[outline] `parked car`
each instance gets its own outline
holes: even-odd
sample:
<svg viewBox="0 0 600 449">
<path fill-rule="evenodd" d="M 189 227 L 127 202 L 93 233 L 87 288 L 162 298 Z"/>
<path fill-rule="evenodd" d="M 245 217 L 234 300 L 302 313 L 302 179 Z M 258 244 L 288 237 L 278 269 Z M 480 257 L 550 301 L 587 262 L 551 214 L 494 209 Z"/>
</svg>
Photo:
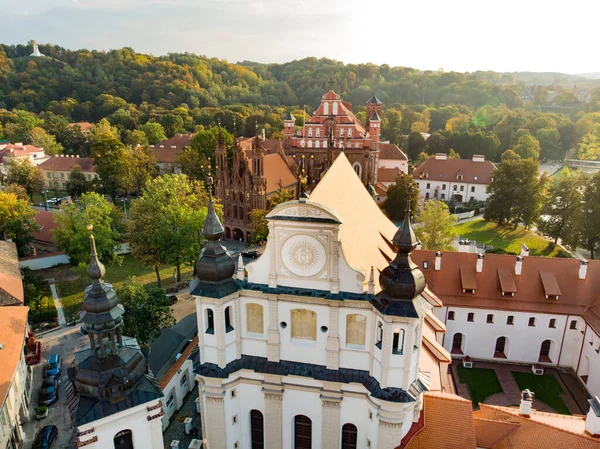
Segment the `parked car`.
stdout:
<svg viewBox="0 0 600 449">
<path fill-rule="evenodd" d="M 40 392 L 40 403 L 46 405 L 50 405 L 58 400 L 58 381 L 56 377 L 52 376 L 44 379 Z"/>
<path fill-rule="evenodd" d="M 58 428 L 54 425 L 49 425 L 42 428 L 38 433 L 34 442 L 33 449 L 49 449 L 57 438 L 58 432 Z"/>
<path fill-rule="evenodd" d="M 176 361 L 180 359 L 183 353 L 190 344 L 191 344 L 193 340 L 188 340 L 180 350 L 176 356 L 175 361 L 176 359 Z"/>
<path fill-rule="evenodd" d="M 90 333 L 86 330 L 84 326 L 81 326 L 79 332 L 81 335 L 85 336 L 89 334 Z"/>
<path fill-rule="evenodd" d="M 255 259 L 259 257 L 261 255 L 260 251 L 254 250 L 249 250 L 245 251 L 242 251 L 241 254 L 243 258 L 251 259 Z"/>
<path fill-rule="evenodd" d="M 178 297 L 175 295 L 169 295 L 168 298 L 169 302 L 173 305 L 177 303 L 178 301 Z"/>
<path fill-rule="evenodd" d="M 44 374 L 44 377 L 48 377 L 53 376 L 58 378 L 60 376 L 61 370 L 62 357 L 58 354 L 53 354 L 49 357 Z"/>
</svg>

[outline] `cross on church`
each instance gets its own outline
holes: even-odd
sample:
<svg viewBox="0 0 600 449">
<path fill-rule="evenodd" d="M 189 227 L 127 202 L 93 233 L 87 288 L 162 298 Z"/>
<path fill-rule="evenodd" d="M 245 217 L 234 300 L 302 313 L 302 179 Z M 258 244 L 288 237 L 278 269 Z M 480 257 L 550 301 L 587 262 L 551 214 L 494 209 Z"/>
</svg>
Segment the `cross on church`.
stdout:
<svg viewBox="0 0 600 449">
<path fill-rule="evenodd" d="M 334 82 L 333 78 L 330 78 L 327 83 L 328 89 L 329 90 L 333 90 L 335 84 L 335 80 Z"/>
</svg>

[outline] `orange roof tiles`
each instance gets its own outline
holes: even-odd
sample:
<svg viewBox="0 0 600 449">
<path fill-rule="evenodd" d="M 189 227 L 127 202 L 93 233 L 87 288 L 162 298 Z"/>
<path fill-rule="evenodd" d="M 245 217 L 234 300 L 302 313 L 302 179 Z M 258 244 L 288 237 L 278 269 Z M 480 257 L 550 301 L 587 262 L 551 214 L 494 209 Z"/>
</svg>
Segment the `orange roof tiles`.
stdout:
<svg viewBox="0 0 600 449">
<path fill-rule="evenodd" d="M 43 170 L 56 171 L 71 171 L 75 165 L 79 165 L 83 172 L 95 173 L 95 167 L 93 164 L 93 159 L 85 157 L 52 156 L 41 164 L 38 167 Z"/>
<path fill-rule="evenodd" d="M 263 159 L 264 163 L 264 174 L 267 184 L 266 193 L 269 194 L 274 192 L 282 188 L 287 188 L 294 187 L 297 181 L 296 178 L 282 156 L 278 153 L 265 155 Z M 250 167 L 253 164 L 249 164 Z"/>
<path fill-rule="evenodd" d="M 435 392 L 430 392 L 423 395 L 424 409 L 424 426 L 408 441 L 404 441 L 395 449 L 476 449 L 476 442 L 472 412 L 472 405 L 470 401 L 451 394 Z"/>
<path fill-rule="evenodd" d="M 393 183 L 400 174 L 403 173 L 400 168 L 395 168 L 379 167 L 377 171 L 377 178 L 378 182 L 388 182 Z"/>
<path fill-rule="evenodd" d="M 413 178 L 418 180 L 421 173 L 428 174 L 427 179 L 438 181 L 455 181 L 473 184 L 489 184 L 496 167 L 492 162 L 488 161 L 477 162 L 467 159 L 437 159 L 434 157 L 426 160 L 418 167 L 413 171 Z M 463 176 L 462 180 L 456 179 L 459 174 Z"/>
<path fill-rule="evenodd" d="M 157 163 L 169 163 L 176 162 L 178 155 L 184 151 L 183 149 L 162 148 L 158 148 L 154 147 L 152 150 Z"/>
<path fill-rule="evenodd" d="M 78 122 L 74 123 L 71 123 L 67 126 L 70 127 L 80 126 L 82 132 L 87 132 L 92 130 L 95 126 L 95 125 L 89 122 Z"/>
<path fill-rule="evenodd" d="M 405 153 L 399 148 L 395 144 L 389 143 L 379 143 L 379 160 L 385 159 L 386 160 L 396 160 L 407 161 L 408 159 Z"/>
<path fill-rule="evenodd" d="M 540 271 L 540 276 L 546 295 L 551 296 L 561 296 L 561 291 L 558 285 L 556 278 L 552 272 L 544 272 Z"/>
<path fill-rule="evenodd" d="M 499 421 L 474 417 L 473 421 L 475 430 L 477 447 L 480 448 L 490 449 L 520 427 L 518 423 Z"/>
<path fill-rule="evenodd" d="M 508 310 L 532 312 L 582 315 L 596 330 L 600 332 L 600 284 L 597 280 L 600 276 L 600 261 L 592 260 L 588 262 L 586 279 L 579 279 L 578 274 L 581 261 L 574 259 L 548 258 L 529 256 L 523 258 L 521 275 L 514 275 L 516 256 L 496 254 L 486 254 L 483 263 L 482 273 L 475 273 L 477 288 L 474 293 L 463 293 L 460 275 L 460 267 L 465 266 L 475 267 L 477 255 L 472 253 L 448 252 L 443 254 L 440 271 L 434 271 L 435 251 L 416 250 L 412 255 L 414 261 L 418 264 L 426 279 L 428 288 L 436 294 L 446 306 Z M 548 301 L 539 273 L 541 271 L 553 273 L 560 289 L 570 294 L 561 296 L 558 300 Z M 516 291 L 513 297 L 502 296 L 497 274 L 498 268 L 508 270 L 513 279 Z M 428 268 L 424 268 L 424 262 L 428 262 Z"/>
<path fill-rule="evenodd" d="M 35 218 L 36 223 L 41 227 L 40 231 L 32 233 L 34 240 L 41 242 L 48 243 L 53 243 L 52 236 L 52 231 L 57 227 L 56 223 L 54 219 L 54 213 L 49 211 L 39 211 Z"/>
<path fill-rule="evenodd" d="M 20 305 L 24 303 L 24 293 L 18 259 L 17 249 L 15 243 L 0 240 L 0 305 Z"/>
<path fill-rule="evenodd" d="M 495 449 L 538 449 L 542 447 L 556 449 L 587 449 L 600 448 L 600 439 L 592 437 L 585 432 L 585 416 L 573 416 L 539 412 L 534 410 L 528 418 L 521 416 L 518 408 L 514 408 L 479 404 L 480 410 L 474 413 L 476 419 L 481 418 L 489 420 L 500 421 L 517 424 L 520 426 L 509 434 L 492 448 Z"/>
<path fill-rule="evenodd" d="M 176 135 L 168 139 L 161 141 L 156 144 L 149 146 L 152 148 L 166 148 L 173 149 L 182 150 L 189 146 L 191 141 L 195 134 L 176 134 Z"/>
<path fill-rule="evenodd" d="M 0 352 L 0 365 L 2 368 L 0 371 L 0 404 L 4 403 L 20 360 L 23 355 L 23 349 L 27 323 L 28 307 L 18 306 L 10 306 L 2 308 L 0 315 L 0 344 L 4 345 Z"/>
</svg>

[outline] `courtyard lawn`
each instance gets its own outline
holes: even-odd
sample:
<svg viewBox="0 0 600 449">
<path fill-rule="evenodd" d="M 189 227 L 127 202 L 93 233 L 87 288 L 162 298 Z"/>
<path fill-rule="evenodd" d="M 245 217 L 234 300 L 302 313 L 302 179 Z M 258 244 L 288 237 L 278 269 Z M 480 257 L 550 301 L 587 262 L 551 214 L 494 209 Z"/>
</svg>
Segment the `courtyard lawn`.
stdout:
<svg viewBox="0 0 600 449">
<path fill-rule="evenodd" d="M 137 281 L 143 284 L 149 284 L 156 285 L 156 276 L 154 270 L 143 265 L 130 255 L 125 255 L 121 266 L 106 266 L 106 273 L 103 279 L 117 289 L 128 277 L 135 277 Z M 67 319 L 82 310 L 83 297 L 85 288 L 92 283 L 85 273 L 85 275 L 80 275 L 76 280 L 59 282 L 57 286 L 60 299 Z M 161 266 L 160 273 L 162 283 L 161 287 L 165 289 L 170 286 L 175 282 L 173 276 L 174 266 Z M 190 281 L 189 280 L 193 271 L 192 267 L 182 266 L 181 271 L 182 280 Z M 77 271 L 76 267 L 70 270 Z"/>
<path fill-rule="evenodd" d="M 512 372 L 520 390 L 528 389 L 535 393 L 535 399 L 543 402 L 550 406 L 558 413 L 567 415 L 571 414 L 569 410 L 560 396 L 564 391 L 553 374 L 546 374 L 542 376 L 534 375 L 533 373 L 521 372 Z M 534 406 L 535 409 L 535 401 Z"/>
<path fill-rule="evenodd" d="M 483 403 L 486 398 L 491 395 L 496 393 L 500 393 L 503 391 L 496 375 L 495 370 L 482 368 L 465 368 L 460 364 L 457 369 L 460 382 L 467 385 L 472 400 L 473 406 L 477 407 L 479 403 Z"/>
<path fill-rule="evenodd" d="M 570 257 L 558 246 L 554 245 L 554 243 L 519 225 L 515 230 L 512 226 L 502 227 L 498 227 L 495 223 L 487 221 L 483 219 L 479 219 L 462 223 L 455 226 L 455 230 L 460 237 L 486 244 L 494 247 L 494 249 L 500 248 L 510 253 L 520 254 L 522 244 L 525 244 L 530 250 L 530 255 L 535 256 L 560 257 Z"/>
</svg>

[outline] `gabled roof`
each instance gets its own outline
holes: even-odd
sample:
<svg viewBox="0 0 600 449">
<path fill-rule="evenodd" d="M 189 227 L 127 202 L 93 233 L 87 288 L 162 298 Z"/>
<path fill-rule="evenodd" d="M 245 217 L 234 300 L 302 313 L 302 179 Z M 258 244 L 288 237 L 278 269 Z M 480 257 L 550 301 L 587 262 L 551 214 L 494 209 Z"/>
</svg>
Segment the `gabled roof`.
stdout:
<svg viewBox="0 0 600 449">
<path fill-rule="evenodd" d="M 95 168 L 92 158 L 83 157 L 74 157 L 63 155 L 58 156 L 52 156 L 47 160 L 38 166 L 41 170 L 58 171 L 71 171 L 75 165 L 79 165 L 83 172 L 95 173 Z"/>
<path fill-rule="evenodd" d="M 400 174 L 404 172 L 399 168 L 378 167 L 377 178 L 378 182 L 388 182 L 393 183 Z"/>
<path fill-rule="evenodd" d="M 91 131 L 95 126 L 93 123 L 88 122 L 77 122 L 73 123 L 69 123 L 68 126 L 69 127 L 81 126 L 80 127 L 83 132 Z"/>
<path fill-rule="evenodd" d="M 375 96 L 377 95 L 373 95 L 366 103 L 367 104 L 384 104 Z"/>
<path fill-rule="evenodd" d="M 486 185 L 490 183 L 496 167 L 491 161 L 475 161 L 468 159 L 437 159 L 433 157 L 426 160 L 418 167 L 413 171 L 413 178 L 418 180 L 421 173 L 428 174 L 427 179 L 431 181 L 441 181 L 454 182 L 458 181 L 457 176 L 460 174 L 464 176 L 459 182 L 474 184 L 481 184 Z"/>
<path fill-rule="evenodd" d="M 35 241 L 46 243 L 53 243 L 52 232 L 57 226 L 54 217 L 54 213 L 49 211 L 39 211 L 35 218 L 36 223 L 40 226 L 40 231 L 32 233 Z"/>
<path fill-rule="evenodd" d="M 379 143 L 379 160 L 394 160 L 407 161 L 408 159 L 405 153 L 396 145 L 392 143 Z"/>
<path fill-rule="evenodd" d="M 362 270 L 367 276 L 372 265 L 378 270 L 382 270 L 389 264 L 384 254 L 392 260 L 395 254 L 386 240 L 391 241 L 397 229 L 395 225 L 388 219 L 374 201 L 360 180 L 356 175 L 344 153 L 341 153 L 312 192 L 309 199 L 333 210 L 342 218 L 339 234 L 345 258 L 353 268 Z M 379 291 L 379 277 L 376 270 L 375 277 L 375 292 Z"/>
<path fill-rule="evenodd" d="M 515 275 L 516 255 L 486 254 L 483 263 L 482 273 L 473 273 L 477 287 L 474 293 L 463 293 L 461 270 L 468 268 L 473 269 L 476 265 L 477 255 L 473 253 L 455 252 L 445 252 L 442 257 L 440 271 L 434 269 L 435 251 L 418 250 L 413 252 L 412 257 L 424 274 L 429 287 L 443 302 L 445 306 L 495 309 L 531 312 L 582 315 L 596 330 L 600 332 L 600 282 L 600 261 L 592 260 L 588 262 L 586 279 L 579 279 L 580 261 L 576 259 L 550 258 L 527 256 L 523 258 L 521 274 Z M 560 290 L 570 294 L 564 294 L 556 300 L 547 300 L 540 272 L 552 273 Z M 515 291 L 513 296 L 503 296 L 500 282 L 498 276 L 499 271 L 509 274 L 513 282 L 507 289 Z M 427 268 L 423 266 L 428 261 Z"/>
<path fill-rule="evenodd" d="M 176 134 L 176 135 L 168 139 L 162 141 L 150 146 L 152 148 L 168 148 L 173 149 L 182 150 L 189 146 L 191 141 L 195 134 Z"/>
<path fill-rule="evenodd" d="M 18 259 L 17 249 L 15 243 L 0 240 L 0 305 L 22 305 L 24 302 L 24 293 Z"/>
<path fill-rule="evenodd" d="M 29 307 L 17 306 L 10 306 L 1 308 L 0 319 L 0 342 L 3 346 L 0 352 L 0 365 L 2 368 L 0 371 L 0 404 L 4 404 L 6 398 L 12 381 L 22 355 L 25 337 Z"/>
</svg>

